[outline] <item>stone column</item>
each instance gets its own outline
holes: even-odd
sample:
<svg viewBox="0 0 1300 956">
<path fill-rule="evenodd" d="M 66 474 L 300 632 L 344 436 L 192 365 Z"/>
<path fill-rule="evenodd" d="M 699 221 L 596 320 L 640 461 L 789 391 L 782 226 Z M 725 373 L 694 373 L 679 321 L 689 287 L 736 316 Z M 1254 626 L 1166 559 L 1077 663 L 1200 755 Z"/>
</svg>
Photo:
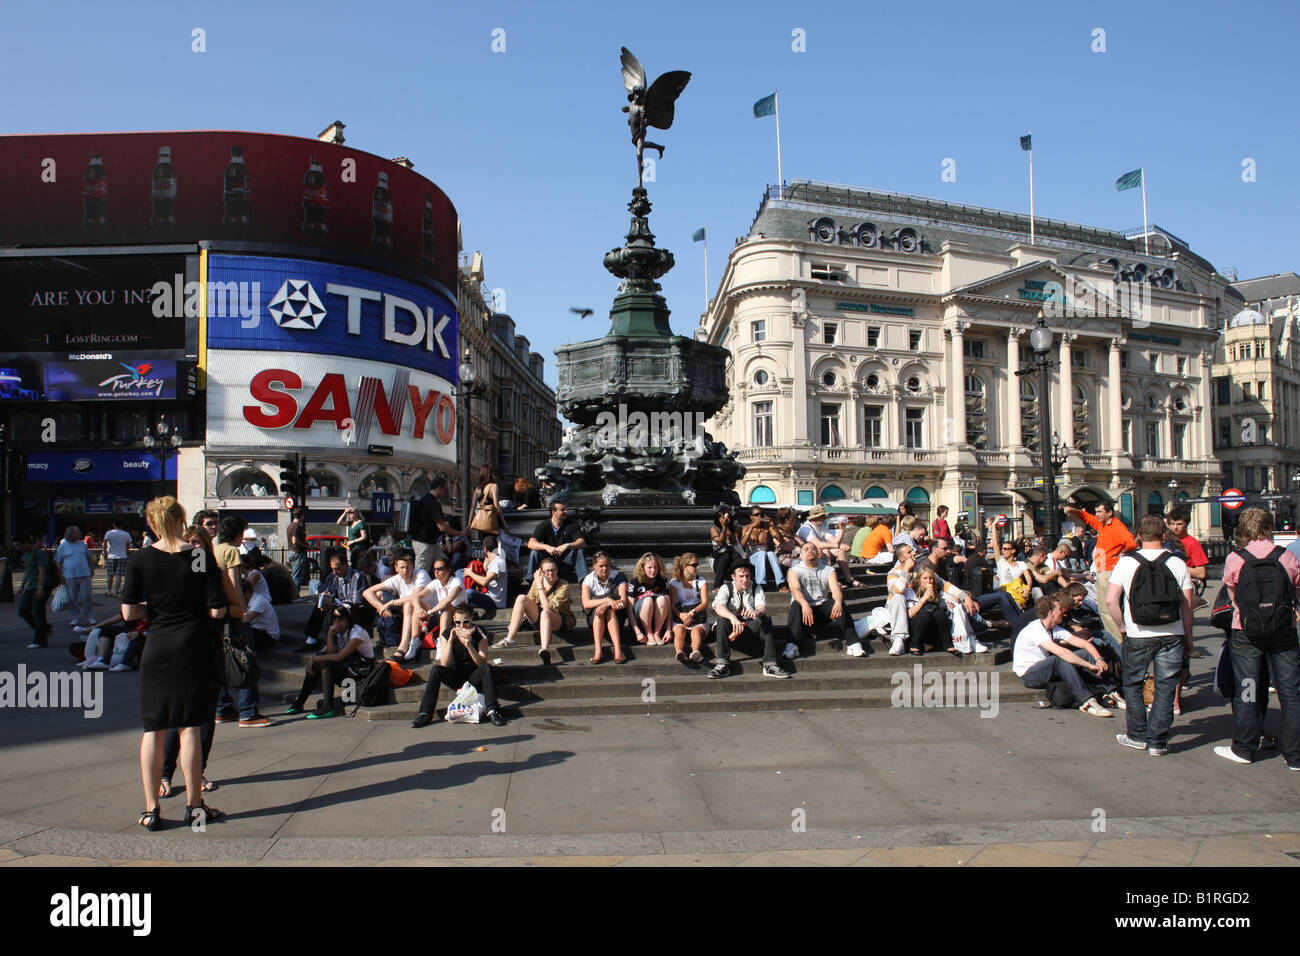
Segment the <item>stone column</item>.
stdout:
<svg viewBox="0 0 1300 956">
<path fill-rule="evenodd" d="M 952 379 L 949 391 L 948 411 L 951 428 L 940 435 L 944 442 L 959 445 L 965 445 L 967 440 L 965 401 L 964 336 L 964 323 L 957 321 L 953 327 L 950 339 L 951 359 L 950 364 Z"/>
<path fill-rule="evenodd" d="M 1213 457 L 1214 421 L 1212 411 L 1212 372 L 1213 352 L 1207 351 L 1201 354 L 1201 393 L 1199 397 L 1199 403 L 1201 411 L 1200 420 L 1195 446 L 1195 456 L 1204 459 Z"/>
<path fill-rule="evenodd" d="M 793 434 L 788 437 L 795 444 L 808 444 L 811 431 L 810 423 L 816 412 L 815 403 L 808 399 L 808 358 L 806 346 L 806 313 L 793 313 L 791 317 L 791 353 L 790 370 L 793 377 L 791 401 L 787 411 L 793 426 Z"/>
<path fill-rule="evenodd" d="M 1023 441 L 1020 402 L 1020 379 L 1016 374 L 1019 368 L 1019 331 L 1012 330 L 1008 332 L 1007 343 L 1008 355 L 1006 365 L 1006 377 L 1005 418 L 1007 422 L 1006 439 L 1002 442 L 1004 450 L 1011 450 L 1021 445 Z"/>
<path fill-rule="evenodd" d="M 1060 435 L 1062 445 L 1073 446 L 1073 417 L 1072 348 L 1073 334 L 1062 333 L 1059 354 L 1059 395 L 1057 404 L 1058 412 L 1054 423 L 1055 429 Z M 1051 448 L 1051 435 L 1044 435 L 1042 438 L 1044 450 Z"/>
<path fill-rule="evenodd" d="M 1126 341 L 1122 339 L 1112 339 L 1108 351 L 1109 364 L 1106 395 L 1107 435 L 1105 449 L 1112 453 L 1123 453 L 1122 426 L 1121 349 Z"/>
</svg>

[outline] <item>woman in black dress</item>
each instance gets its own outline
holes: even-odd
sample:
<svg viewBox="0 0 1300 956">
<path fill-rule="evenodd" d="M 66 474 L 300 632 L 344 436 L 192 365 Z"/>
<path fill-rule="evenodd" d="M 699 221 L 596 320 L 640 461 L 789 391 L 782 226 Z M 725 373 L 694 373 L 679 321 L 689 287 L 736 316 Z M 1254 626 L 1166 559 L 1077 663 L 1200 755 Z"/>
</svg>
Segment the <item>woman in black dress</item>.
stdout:
<svg viewBox="0 0 1300 956">
<path fill-rule="evenodd" d="M 152 500 L 146 508 L 146 520 L 156 539 L 152 545 L 131 554 L 121 594 L 123 618 L 128 621 L 149 617 L 151 627 L 140 664 L 141 710 L 143 729 L 140 758 L 146 805 L 138 822 L 151 831 L 159 829 L 158 794 L 162 775 L 166 730 L 180 728 L 181 766 L 186 781 L 187 801 L 185 824 L 201 813 L 203 821 L 217 819 L 224 814 L 203 804 L 201 785 L 202 776 L 201 727 L 215 711 L 216 688 L 213 682 L 216 631 L 211 622 L 226 615 L 227 602 L 215 560 L 203 549 L 189 546 L 184 540 L 185 512 L 172 496 Z"/>
</svg>

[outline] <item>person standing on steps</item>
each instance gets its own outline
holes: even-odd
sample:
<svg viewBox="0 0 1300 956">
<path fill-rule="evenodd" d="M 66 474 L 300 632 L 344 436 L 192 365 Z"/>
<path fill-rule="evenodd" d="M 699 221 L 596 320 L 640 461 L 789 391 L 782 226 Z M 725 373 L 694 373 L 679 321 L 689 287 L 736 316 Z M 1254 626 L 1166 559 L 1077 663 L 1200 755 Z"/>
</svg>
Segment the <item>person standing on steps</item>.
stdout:
<svg viewBox="0 0 1300 956">
<path fill-rule="evenodd" d="M 1120 556 L 1137 548 L 1137 542 L 1114 510 L 1112 502 L 1098 502 L 1095 516 L 1082 509 L 1067 506 L 1064 510 L 1066 515 L 1081 521 L 1097 532 L 1094 554 L 1094 560 L 1097 566 L 1096 589 L 1100 614 L 1105 631 L 1117 640 L 1122 629 L 1120 623 L 1112 618 L 1105 595 L 1108 591 L 1110 576 Z"/>
</svg>

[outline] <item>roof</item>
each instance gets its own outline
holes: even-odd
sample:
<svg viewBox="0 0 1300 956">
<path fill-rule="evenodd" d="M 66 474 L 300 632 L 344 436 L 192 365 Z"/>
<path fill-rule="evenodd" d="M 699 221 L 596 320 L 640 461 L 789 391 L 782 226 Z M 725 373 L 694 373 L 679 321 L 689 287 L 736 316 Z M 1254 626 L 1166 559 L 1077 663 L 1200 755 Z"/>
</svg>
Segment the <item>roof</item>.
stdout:
<svg viewBox="0 0 1300 956">
<path fill-rule="evenodd" d="M 870 219 L 885 237 L 903 226 L 921 227 L 922 252 L 935 253 L 946 240 L 964 243 L 976 251 L 1003 256 L 1011 246 L 1027 242 L 1031 224 L 1027 214 L 881 191 L 795 179 L 784 187 L 778 200 L 775 188 L 768 188 L 749 234 L 791 238 L 807 238 L 810 220 L 837 208 L 849 214 L 836 225 L 844 229 L 863 219 Z M 1151 235 L 1165 237 L 1166 249 L 1144 255 L 1141 237 L 1131 238 L 1122 232 L 1040 217 L 1034 217 L 1035 244 L 1077 251 L 1075 257 L 1063 256 L 1062 265 L 1087 266 L 1117 254 L 1152 261 L 1166 260 L 1174 252 L 1209 273 L 1218 272 L 1212 264 L 1194 253 L 1172 233 L 1153 225 L 1148 230 Z"/>
<path fill-rule="evenodd" d="M 1293 295 L 1300 295 L 1300 276 L 1293 272 L 1288 272 L 1237 281 L 1233 285 L 1242 294 L 1246 301 L 1254 302 Z"/>
</svg>

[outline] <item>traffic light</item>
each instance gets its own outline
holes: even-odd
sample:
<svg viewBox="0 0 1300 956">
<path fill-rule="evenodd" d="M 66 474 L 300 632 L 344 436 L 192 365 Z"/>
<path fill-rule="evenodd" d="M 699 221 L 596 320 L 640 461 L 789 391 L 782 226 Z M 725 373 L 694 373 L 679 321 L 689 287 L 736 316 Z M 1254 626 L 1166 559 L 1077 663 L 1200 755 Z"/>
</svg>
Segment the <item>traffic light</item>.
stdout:
<svg viewBox="0 0 1300 956">
<path fill-rule="evenodd" d="M 280 491 L 282 496 L 293 496 L 296 501 L 299 497 L 298 492 L 298 462 L 296 454 L 293 458 L 280 459 L 281 470 L 279 478 Z"/>
</svg>

